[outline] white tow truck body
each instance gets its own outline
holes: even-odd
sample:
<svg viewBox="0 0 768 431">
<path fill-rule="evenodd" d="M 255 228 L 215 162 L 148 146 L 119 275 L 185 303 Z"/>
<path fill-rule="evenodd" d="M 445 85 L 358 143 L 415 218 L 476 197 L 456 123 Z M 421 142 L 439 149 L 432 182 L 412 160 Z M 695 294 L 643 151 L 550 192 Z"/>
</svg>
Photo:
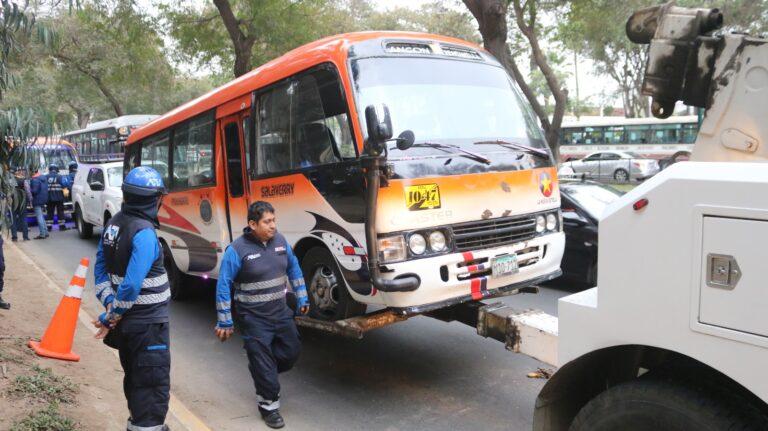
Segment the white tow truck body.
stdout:
<svg viewBox="0 0 768 431">
<path fill-rule="evenodd" d="M 768 42 L 743 35 L 711 36 L 711 31 L 723 22 L 718 10 L 686 9 L 669 4 L 637 12 L 628 23 L 628 34 L 645 31 L 651 45 L 643 91 L 653 97 L 656 116 L 668 115 L 677 100 L 707 108 L 691 161 L 675 164 L 626 194 L 608 209 L 599 225 L 598 287 L 559 299 L 558 369 L 537 398 L 534 430 L 639 430 L 768 429 L 768 178 L 768 84 Z M 670 394 L 666 403 L 643 397 L 654 391 Z M 675 415 L 682 421 L 674 426 Z"/>
</svg>

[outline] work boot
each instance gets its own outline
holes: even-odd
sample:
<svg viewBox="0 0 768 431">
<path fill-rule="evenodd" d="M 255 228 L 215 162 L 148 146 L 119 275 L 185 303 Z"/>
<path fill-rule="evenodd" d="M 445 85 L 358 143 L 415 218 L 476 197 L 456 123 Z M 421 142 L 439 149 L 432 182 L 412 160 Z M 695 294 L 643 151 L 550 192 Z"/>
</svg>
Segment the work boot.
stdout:
<svg viewBox="0 0 768 431">
<path fill-rule="evenodd" d="M 2 309 L 6 310 L 10 309 L 11 305 L 3 300 L 1 296 L 0 297 L 0 309 Z"/>
<path fill-rule="evenodd" d="M 262 415 L 263 420 L 268 427 L 275 429 L 283 428 L 285 425 L 284 421 L 278 410 L 274 410 Z"/>
</svg>

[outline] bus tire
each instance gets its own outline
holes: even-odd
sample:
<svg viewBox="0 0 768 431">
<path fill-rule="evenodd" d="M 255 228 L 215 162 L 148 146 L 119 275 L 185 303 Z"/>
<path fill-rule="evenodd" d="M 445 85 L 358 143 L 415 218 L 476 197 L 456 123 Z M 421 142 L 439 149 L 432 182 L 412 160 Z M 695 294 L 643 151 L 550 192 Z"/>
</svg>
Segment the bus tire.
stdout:
<svg viewBox="0 0 768 431">
<path fill-rule="evenodd" d="M 76 205 L 75 210 L 75 222 L 79 237 L 79 238 L 84 239 L 89 239 L 93 234 L 93 225 L 84 221 L 82 215 L 79 205 Z"/>
<path fill-rule="evenodd" d="M 729 403 L 708 391 L 700 390 L 673 380 L 650 378 L 641 378 L 611 387 L 588 402 L 579 412 L 570 427 L 568 431 L 612 431 L 616 430 L 639 431 L 685 431 L 689 430 L 706 431 L 728 431 L 761 429 L 754 427 L 754 423 L 737 404 Z"/>
<path fill-rule="evenodd" d="M 309 316 L 320 320 L 331 321 L 340 320 L 360 315 L 365 312 L 366 306 L 355 301 L 351 296 L 346 287 L 340 270 L 330 251 L 324 247 L 315 247 L 306 252 L 302 260 L 301 265 L 305 280 L 310 304 Z"/>
<path fill-rule="evenodd" d="M 168 278 L 171 294 L 171 299 L 175 301 L 182 301 L 188 298 L 191 290 L 186 285 L 187 276 L 180 271 L 175 263 L 171 252 L 167 245 L 163 242 L 163 262 Z"/>
<path fill-rule="evenodd" d="M 620 183 L 624 183 L 628 182 L 630 178 L 628 172 L 624 169 L 620 168 L 615 171 L 614 172 L 613 176 L 614 180 Z"/>
</svg>

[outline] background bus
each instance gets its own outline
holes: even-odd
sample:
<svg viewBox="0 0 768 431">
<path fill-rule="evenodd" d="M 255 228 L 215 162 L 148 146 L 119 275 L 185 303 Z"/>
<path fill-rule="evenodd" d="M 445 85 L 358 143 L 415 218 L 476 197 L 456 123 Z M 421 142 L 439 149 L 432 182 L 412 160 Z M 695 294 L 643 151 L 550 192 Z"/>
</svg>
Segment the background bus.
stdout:
<svg viewBox="0 0 768 431">
<path fill-rule="evenodd" d="M 68 132 L 62 135 L 62 139 L 72 144 L 77 150 L 79 161 L 85 163 L 116 161 L 123 161 L 125 142 L 129 134 L 135 129 L 158 117 L 155 115 L 126 115 L 119 117 L 89 124 L 85 129 Z"/>
<path fill-rule="evenodd" d="M 560 153 L 563 161 L 579 159 L 597 151 L 630 152 L 646 158 L 658 159 L 662 169 L 671 163 L 689 159 L 698 130 L 698 118 L 694 115 L 689 116 L 673 116 L 667 119 L 647 118 L 601 117 L 583 117 L 579 120 L 564 121 L 562 128 Z"/>
</svg>

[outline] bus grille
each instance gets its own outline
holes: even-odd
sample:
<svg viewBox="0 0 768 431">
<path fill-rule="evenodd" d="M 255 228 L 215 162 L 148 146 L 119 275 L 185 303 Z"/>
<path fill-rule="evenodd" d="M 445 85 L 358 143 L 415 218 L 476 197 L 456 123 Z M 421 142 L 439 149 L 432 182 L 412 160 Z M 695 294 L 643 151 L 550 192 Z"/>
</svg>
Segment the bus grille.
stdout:
<svg viewBox="0 0 768 431">
<path fill-rule="evenodd" d="M 452 226 L 453 236 L 457 251 L 469 251 L 506 245 L 530 239 L 535 236 L 535 218 L 529 215 L 523 216 L 500 218 L 456 224 Z"/>
</svg>

